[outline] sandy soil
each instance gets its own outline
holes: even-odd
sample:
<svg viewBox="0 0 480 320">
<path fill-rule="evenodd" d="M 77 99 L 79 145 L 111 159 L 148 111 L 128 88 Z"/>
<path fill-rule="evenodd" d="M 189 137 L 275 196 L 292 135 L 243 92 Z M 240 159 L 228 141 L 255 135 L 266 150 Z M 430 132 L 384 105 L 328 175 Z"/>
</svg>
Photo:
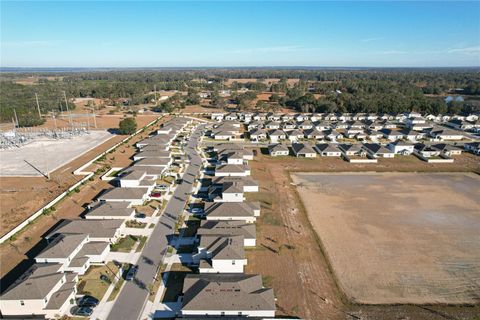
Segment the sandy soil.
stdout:
<svg viewBox="0 0 480 320">
<path fill-rule="evenodd" d="M 47 181 L 41 177 L 23 178 L 0 177 L 1 229 L 3 235 L 23 220 L 83 177 L 73 175 L 73 171 L 125 137 L 126 136 L 117 136 L 55 171 L 51 175 L 51 180 Z M 84 206 L 92 201 L 104 189 L 113 187 L 96 176 L 94 180 L 82 187 L 80 193 L 73 193 L 71 197 L 66 198 L 56 206 L 56 211 L 49 215 L 42 215 L 23 231 L 19 233 L 14 241 L 9 241 L 0 245 L 0 275 L 2 279 L 2 285 L 18 275 L 23 269 L 11 271 L 23 260 L 37 252 L 42 235 L 61 219 L 78 217 L 84 210 Z M 148 135 L 148 131 L 135 137 L 126 145 L 121 146 L 108 156 L 104 163 L 114 167 L 125 167 L 132 163 L 131 157 L 136 151 L 134 144 Z M 150 130 L 158 129 L 158 124 Z M 102 167 L 101 163 L 93 166 Z M 168 120 L 164 118 L 160 123 Z M 3 278 L 9 272 L 8 277 Z"/>
<path fill-rule="evenodd" d="M 291 176 L 299 189 L 299 193 L 313 227 L 321 239 L 340 285 L 349 298 L 356 302 L 370 304 L 426 304 L 433 303 L 456 304 L 476 303 L 480 301 L 477 290 L 480 286 L 480 200 L 480 176 L 472 173 L 396 173 L 340 174 L 298 173 Z"/>
<path fill-rule="evenodd" d="M 377 165 L 350 164 L 338 158 L 302 159 L 291 157 L 272 158 L 263 154 L 257 149 L 258 154 L 251 163 L 253 177 L 260 182 L 260 193 L 248 195 L 250 199 L 261 201 L 262 213 L 257 223 L 257 248 L 247 251 L 248 264 L 246 268 L 246 272 L 263 274 L 265 284 L 274 288 L 277 301 L 278 315 L 297 316 L 306 319 L 421 319 L 429 320 L 436 319 L 472 319 L 480 313 L 480 306 L 419 306 L 403 305 L 377 306 L 352 304 L 339 289 L 321 248 L 319 239 L 313 230 L 298 194 L 297 189 L 292 183 L 290 172 L 318 171 L 322 172 L 355 171 L 427 171 L 480 171 L 480 164 L 476 156 L 465 154 L 458 158 L 454 164 L 435 166 L 421 161 L 414 157 L 387 159 L 380 159 Z"/>
</svg>

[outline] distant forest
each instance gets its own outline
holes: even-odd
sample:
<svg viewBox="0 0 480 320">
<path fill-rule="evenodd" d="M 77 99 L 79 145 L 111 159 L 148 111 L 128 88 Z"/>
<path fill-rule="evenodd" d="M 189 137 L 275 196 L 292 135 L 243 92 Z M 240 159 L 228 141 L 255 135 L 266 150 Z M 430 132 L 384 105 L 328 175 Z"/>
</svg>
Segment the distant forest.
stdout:
<svg viewBox="0 0 480 320">
<path fill-rule="evenodd" d="M 26 71 L 22 73 L 2 73 L 0 80 L 0 122 L 10 122 L 16 112 L 21 126 L 30 126 L 40 124 L 45 120 L 39 118 L 35 98 L 37 93 L 42 114 L 51 111 L 58 111 L 66 107 L 63 92 L 69 97 L 88 97 L 114 100 L 119 98 L 128 100 L 131 105 L 145 104 L 152 100 L 154 87 L 158 90 L 175 90 L 189 92 L 184 96 L 178 95 L 173 99 L 156 107 L 156 110 L 169 111 L 200 102 L 196 94 L 201 91 L 208 91 L 212 93 L 212 105 L 219 107 L 225 106 L 225 102 L 218 94 L 221 89 L 232 89 L 232 102 L 238 104 L 239 109 L 276 110 L 281 107 L 304 112 L 366 112 L 395 113 L 413 111 L 438 114 L 453 113 L 468 113 L 480 110 L 480 71 L 476 69 L 368 69 L 364 70 L 348 69 L 274 69 L 270 68 L 234 69 L 150 70 L 92 71 L 34 73 Z M 259 92 L 270 92 L 274 93 L 268 102 L 253 104 Z M 19 84 L 16 80 L 30 76 L 38 77 L 39 81 L 34 84 Z M 446 103 L 444 99 L 445 95 L 462 95 L 465 100 Z M 251 79 L 246 83 L 234 82 L 227 86 L 227 79 Z M 278 82 L 270 85 L 263 82 L 267 79 L 282 79 Z M 287 79 L 300 79 L 294 84 L 290 84 Z M 250 89 L 246 93 L 242 91 L 237 93 L 242 88 Z M 73 104 L 69 102 L 69 108 L 74 108 Z"/>
</svg>

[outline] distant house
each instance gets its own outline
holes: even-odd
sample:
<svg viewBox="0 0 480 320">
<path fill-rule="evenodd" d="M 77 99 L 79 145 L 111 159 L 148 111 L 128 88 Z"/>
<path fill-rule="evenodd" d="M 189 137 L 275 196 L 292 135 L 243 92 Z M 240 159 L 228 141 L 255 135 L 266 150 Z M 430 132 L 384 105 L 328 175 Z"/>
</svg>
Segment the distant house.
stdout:
<svg viewBox="0 0 480 320">
<path fill-rule="evenodd" d="M 395 154 L 390 150 L 379 144 L 375 143 L 365 143 L 363 146 L 364 149 L 368 154 L 370 156 L 373 158 L 393 158 Z"/>
<path fill-rule="evenodd" d="M 286 138 L 286 133 L 280 130 L 273 130 L 268 132 L 268 135 L 271 143 L 276 143 L 280 141 L 281 140 L 285 140 Z"/>
<path fill-rule="evenodd" d="M 267 134 L 265 130 L 261 129 L 254 129 L 249 133 L 250 139 L 253 142 L 258 142 L 262 140 L 266 140 L 267 136 Z"/>
<path fill-rule="evenodd" d="M 312 158 L 316 157 L 317 155 L 316 151 L 308 144 L 302 143 L 293 143 L 292 145 L 292 149 L 295 156 L 299 157 Z"/>
<path fill-rule="evenodd" d="M 421 156 L 421 157 L 426 158 L 436 157 L 440 156 L 441 152 L 440 150 L 431 146 L 420 143 L 414 145 L 414 153 Z"/>
<path fill-rule="evenodd" d="M 134 218 L 136 212 L 134 208 L 130 207 L 129 203 L 125 202 L 99 202 L 92 205 L 86 213 L 85 215 L 85 219 L 97 220 L 110 219 L 124 219 L 126 220 Z"/>
<path fill-rule="evenodd" d="M 238 220 L 228 221 L 212 221 L 214 220 L 207 221 L 203 220 L 205 221 L 201 221 L 200 226 L 197 230 L 197 238 L 203 235 L 231 236 L 242 235 L 244 240 L 244 247 L 254 247 L 256 244 L 256 228 L 255 224 L 251 223 L 247 223 L 243 221 Z"/>
<path fill-rule="evenodd" d="M 199 267 L 199 273 L 244 273 L 244 267 L 247 263 L 247 259 L 245 258 L 244 241 L 243 235 L 209 235 L 205 234 L 200 236 L 200 240 L 197 248 L 198 252 L 195 257 L 195 260 L 200 260 Z"/>
<path fill-rule="evenodd" d="M 246 176 L 250 175 L 250 169 L 247 165 L 243 165 L 225 164 L 226 165 L 221 165 L 216 167 L 215 170 L 215 176 L 224 176 L 222 177 L 229 176 Z"/>
<path fill-rule="evenodd" d="M 317 144 L 315 147 L 320 155 L 322 156 L 333 157 L 339 157 L 341 156 L 341 152 L 339 148 L 332 144 L 322 143 L 324 144 Z"/>
<path fill-rule="evenodd" d="M 295 129 L 287 133 L 288 136 L 288 139 L 292 142 L 296 142 L 301 139 L 304 138 L 304 133 L 302 131 Z"/>
<path fill-rule="evenodd" d="M 460 132 L 449 129 L 445 129 L 439 128 L 438 129 L 434 129 L 430 132 L 430 136 L 434 138 L 442 141 L 445 140 L 462 140 L 465 136 Z"/>
<path fill-rule="evenodd" d="M 288 147 L 282 144 L 272 144 L 274 145 L 269 145 L 268 150 L 270 155 L 273 156 L 287 156 L 289 155 L 289 151 Z"/>
<path fill-rule="evenodd" d="M 474 154 L 480 155 L 480 142 L 473 142 L 471 143 L 465 143 L 464 146 L 465 151 L 469 151 L 473 153 Z"/>
<path fill-rule="evenodd" d="M 441 144 L 436 144 L 431 146 L 432 148 L 437 149 L 441 152 L 441 154 L 445 155 L 449 157 L 457 155 L 459 155 L 462 153 L 462 149 L 461 149 L 458 147 L 450 144 L 440 143 Z"/>
<path fill-rule="evenodd" d="M 324 133 L 316 128 L 312 128 L 304 131 L 304 137 L 308 139 L 311 139 L 320 140 L 324 138 Z"/>
<path fill-rule="evenodd" d="M 405 155 L 409 155 L 413 153 L 414 149 L 414 145 L 413 144 L 401 141 L 397 141 L 395 142 L 389 143 L 387 146 L 389 150 L 390 150 L 395 154 Z"/>
<path fill-rule="evenodd" d="M 347 156 L 359 156 L 363 157 L 366 156 L 366 152 L 365 152 L 360 144 L 339 144 L 338 147 L 343 154 Z"/>
<path fill-rule="evenodd" d="M 75 234 L 88 235 L 91 242 L 92 241 L 97 241 L 115 243 L 118 238 L 123 234 L 125 227 L 125 219 L 119 219 L 91 220 L 83 219 L 77 219 L 75 220 L 64 220 L 45 237 L 47 240 L 51 240 L 61 234 Z"/>
<path fill-rule="evenodd" d="M 150 189 L 146 187 L 126 187 L 124 188 L 116 188 L 110 189 L 103 193 L 99 198 L 100 201 L 113 202 L 128 202 L 134 205 L 142 205 L 148 198 Z"/>
</svg>

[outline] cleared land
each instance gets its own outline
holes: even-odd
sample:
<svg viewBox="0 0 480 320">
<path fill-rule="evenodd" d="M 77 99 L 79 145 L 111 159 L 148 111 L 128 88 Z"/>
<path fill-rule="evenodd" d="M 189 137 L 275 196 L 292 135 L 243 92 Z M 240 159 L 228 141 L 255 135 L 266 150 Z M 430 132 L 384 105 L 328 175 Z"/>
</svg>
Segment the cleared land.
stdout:
<svg viewBox="0 0 480 320">
<path fill-rule="evenodd" d="M 298 173 L 291 176 L 298 186 L 299 192 L 311 222 L 321 241 L 341 287 L 350 299 L 359 303 L 382 304 L 476 303 L 480 301 L 480 207 L 480 178 L 476 174 L 458 173 L 445 174 L 433 173 L 424 174 L 412 173 L 325 174 L 317 173 Z"/>
<path fill-rule="evenodd" d="M 102 130 L 100 131 L 90 131 L 86 134 L 66 139 L 43 139 L 35 140 L 19 148 L 0 151 L 1 169 L 0 176 L 43 176 L 45 173 L 53 171 L 76 158 L 82 154 L 112 138 L 114 135 L 107 131 Z"/>
<path fill-rule="evenodd" d="M 265 285 L 274 287 L 275 292 L 278 315 L 297 316 L 306 319 L 418 319 L 426 320 L 443 319 L 474 319 L 480 312 L 480 306 L 456 306 L 434 305 L 430 306 L 400 305 L 361 305 L 350 302 L 338 287 L 327 261 L 320 246 L 320 242 L 308 219 L 297 190 L 290 177 L 291 172 L 343 172 L 360 171 L 365 172 L 378 171 L 423 172 L 480 171 L 480 158 L 467 153 L 456 158 L 455 163 L 434 165 L 423 162 L 415 157 L 400 157 L 392 159 L 379 159 L 378 164 L 353 164 L 334 158 L 303 159 L 291 157 L 272 158 L 263 154 L 257 149 L 258 155 L 251 163 L 253 177 L 260 183 L 260 192 L 249 194 L 248 198 L 260 200 L 262 207 L 262 213 L 257 223 L 257 248 L 247 250 L 248 264 L 245 271 L 249 273 L 259 273 L 263 275 Z"/>
</svg>

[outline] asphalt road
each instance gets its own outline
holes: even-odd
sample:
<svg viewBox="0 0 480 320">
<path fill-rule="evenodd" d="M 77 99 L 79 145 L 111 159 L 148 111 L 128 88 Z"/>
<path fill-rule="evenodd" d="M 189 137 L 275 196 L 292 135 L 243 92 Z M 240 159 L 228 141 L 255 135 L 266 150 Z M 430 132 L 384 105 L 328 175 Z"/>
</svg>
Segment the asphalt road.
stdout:
<svg viewBox="0 0 480 320">
<path fill-rule="evenodd" d="M 155 227 L 143 250 L 138 263 L 138 270 L 135 279 L 126 283 L 120 293 L 107 319 L 110 320 L 132 320 L 139 319 L 149 296 L 148 285 L 153 282 L 158 269 L 161 265 L 168 246 L 169 240 L 173 233 L 175 225 L 186 204 L 189 195 L 192 191 L 194 183 L 199 174 L 202 163 L 201 157 L 196 150 L 203 126 L 200 126 L 193 132 L 185 149 L 186 154 L 190 161 L 183 176 L 183 180 L 177 187 L 167 205 L 164 212 Z"/>
</svg>

